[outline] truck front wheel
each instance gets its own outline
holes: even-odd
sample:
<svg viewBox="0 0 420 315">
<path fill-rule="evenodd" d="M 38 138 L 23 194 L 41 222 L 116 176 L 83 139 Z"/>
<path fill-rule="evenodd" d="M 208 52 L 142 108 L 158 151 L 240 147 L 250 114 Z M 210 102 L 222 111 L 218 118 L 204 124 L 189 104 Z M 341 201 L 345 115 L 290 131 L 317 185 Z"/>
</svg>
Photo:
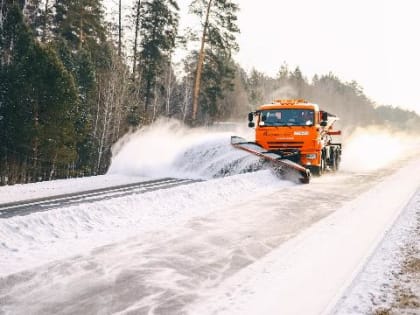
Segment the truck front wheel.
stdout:
<svg viewBox="0 0 420 315">
<path fill-rule="evenodd" d="M 318 177 L 322 175 L 321 166 L 310 166 L 309 169 L 311 173 L 313 176 L 317 176 Z"/>
<path fill-rule="evenodd" d="M 321 162 L 320 166 L 310 166 L 308 167 L 311 172 L 312 175 L 317 176 L 317 177 L 322 176 L 325 171 L 326 165 L 325 156 L 326 155 L 322 154 L 320 163 Z"/>
</svg>

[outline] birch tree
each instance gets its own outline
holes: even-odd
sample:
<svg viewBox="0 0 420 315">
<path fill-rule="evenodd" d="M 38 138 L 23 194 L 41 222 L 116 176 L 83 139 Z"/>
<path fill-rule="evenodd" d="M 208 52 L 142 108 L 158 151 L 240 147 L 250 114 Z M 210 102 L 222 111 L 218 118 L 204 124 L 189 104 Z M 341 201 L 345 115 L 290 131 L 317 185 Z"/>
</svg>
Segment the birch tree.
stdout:
<svg viewBox="0 0 420 315">
<path fill-rule="evenodd" d="M 109 68 L 105 69 L 98 78 L 98 99 L 94 133 L 98 144 L 95 165 L 95 173 L 101 173 L 106 170 L 109 162 L 112 144 L 116 142 L 122 135 L 126 128 L 125 124 L 127 115 L 127 106 L 129 95 L 129 67 L 122 63 L 121 59 L 118 55 L 118 50 L 113 49 L 112 53 Z"/>
</svg>

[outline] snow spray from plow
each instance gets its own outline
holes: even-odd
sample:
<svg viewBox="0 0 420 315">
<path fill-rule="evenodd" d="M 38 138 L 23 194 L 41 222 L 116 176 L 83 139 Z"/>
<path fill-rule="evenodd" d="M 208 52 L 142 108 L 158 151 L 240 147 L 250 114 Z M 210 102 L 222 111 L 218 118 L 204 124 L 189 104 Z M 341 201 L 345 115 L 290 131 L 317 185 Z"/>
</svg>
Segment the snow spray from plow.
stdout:
<svg viewBox="0 0 420 315">
<path fill-rule="evenodd" d="M 160 120 L 151 126 L 143 128 L 132 134 L 126 136 L 113 147 L 113 159 L 108 173 L 113 174 L 117 173 L 122 174 L 143 176 L 156 178 L 168 176 L 182 178 L 191 178 L 208 179 L 233 175 L 259 170 L 267 167 L 259 157 L 248 154 L 231 146 L 230 141 L 231 135 L 235 133 L 243 134 L 250 132 L 246 129 L 236 130 L 235 126 L 230 126 L 233 131 L 226 131 L 226 125 L 221 132 L 216 129 L 200 128 L 191 129 L 184 126 L 179 122 L 174 120 Z"/>
<path fill-rule="evenodd" d="M 241 129 L 232 125 L 230 130 L 219 131 L 215 129 L 201 128 L 189 129 L 176 120 L 159 120 L 155 124 L 141 129 L 122 138 L 113 148 L 113 156 L 109 174 L 118 174 L 144 176 L 154 178 L 169 177 L 203 179 L 208 179 L 233 175 L 267 168 L 272 169 L 269 163 L 265 163 L 261 157 L 233 147 L 231 141 L 231 135 L 240 135 L 252 140 L 253 132 L 245 126 Z M 407 155 L 409 151 L 420 144 L 414 138 L 405 134 L 401 135 L 382 129 L 373 128 L 358 128 L 352 134 L 345 139 L 341 171 L 347 172 L 374 171 Z M 366 152 L 371 148 L 368 160 Z M 379 151 L 384 154 L 374 154 Z M 385 152 L 383 148 L 390 148 Z"/>
</svg>

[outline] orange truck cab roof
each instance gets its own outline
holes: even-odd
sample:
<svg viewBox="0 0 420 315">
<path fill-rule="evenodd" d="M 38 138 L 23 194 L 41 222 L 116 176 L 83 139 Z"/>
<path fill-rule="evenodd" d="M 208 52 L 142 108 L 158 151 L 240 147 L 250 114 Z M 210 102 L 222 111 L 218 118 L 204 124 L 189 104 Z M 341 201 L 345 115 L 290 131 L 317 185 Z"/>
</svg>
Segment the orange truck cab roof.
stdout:
<svg viewBox="0 0 420 315">
<path fill-rule="evenodd" d="M 301 99 L 298 99 L 294 100 L 274 100 L 273 103 L 259 106 L 258 110 L 268 110 L 284 108 L 306 109 L 311 109 L 317 111 L 319 111 L 319 107 L 317 104 L 309 103 L 305 100 Z"/>
</svg>

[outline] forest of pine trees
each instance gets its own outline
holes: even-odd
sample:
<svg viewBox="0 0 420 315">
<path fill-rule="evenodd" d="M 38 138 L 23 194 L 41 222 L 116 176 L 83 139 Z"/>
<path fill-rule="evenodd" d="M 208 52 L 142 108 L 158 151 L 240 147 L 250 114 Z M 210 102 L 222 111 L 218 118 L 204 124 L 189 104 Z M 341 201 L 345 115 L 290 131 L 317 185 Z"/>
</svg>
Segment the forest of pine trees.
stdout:
<svg viewBox="0 0 420 315">
<path fill-rule="evenodd" d="M 239 29 L 237 24 L 238 0 L 191 0 L 190 14 L 200 21 L 200 28 L 194 31 L 180 30 L 179 6 L 176 0 L 133 0 L 129 18 L 122 14 L 120 0 L 117 22 L 112 23 L 106 18 L 102 0 L 0 0 L 0 184 L 24 183 L 57 178 L 103 174 L 109 166 L 112 145 L 129 130 L 149 124 L 162 116 L 175 118 L 191 126 L 209 125 L 216 121 L 236 119 L 245 121 L 246 113 L 259 104 L 281 97 L 300 97 L 322 104 L 323 108 L 345 118 L 344 125 L 350 127 L 369 124 L 383 124 L 396 128 L 419 129 L 420 119 L 415 113 L 388 106 L 377 106 L 363 94 L 363 90 L 356 82 L 345 83 L 332 74 L 315 76 L 309 81 L 298 68 L 291 70 L 283 63 L 275 79 L 253 69 L 248 75 L 232 58 L 239 48 L 236 39 Z M 176 68 L 173 59 L 176 50 L 183 50 L 186 56 L 182 61 L 182 71 Z M 121 25 L 126 18 L 130 21 L 129 27 Z"/>
</svg>

